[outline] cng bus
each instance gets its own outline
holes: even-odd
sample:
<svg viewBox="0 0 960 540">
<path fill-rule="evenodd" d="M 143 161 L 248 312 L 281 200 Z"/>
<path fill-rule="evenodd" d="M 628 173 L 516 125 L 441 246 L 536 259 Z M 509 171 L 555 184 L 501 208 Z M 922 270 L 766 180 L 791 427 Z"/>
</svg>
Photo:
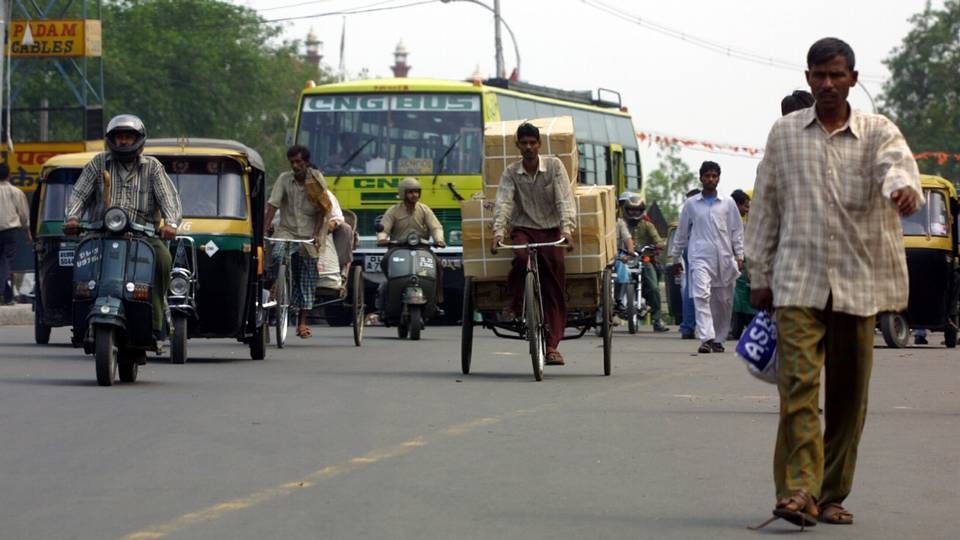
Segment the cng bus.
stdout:
<svg viewBox="0 0 960 540">
<path fill-rule="evenodd" d="M 383 278 L 378 264 L 384 250 L 375 246 L 375 224 L 386 209 L 398 202 L 397 187 L 402 177 L 415 176 L 422 185 L 421 201 L 431 207 L 444 227 L 448 248 L 436 251 L 445 269 L 446 312 L 457 315 L 463 281 L 460 202 L 482 191 L 483 135 L 486 122 L 572 115 L 579 154 L 578 181 L 582 184 L 614 185 L 618 193 L 626 190 L 644 192 L 637 136 L 630 116 L 616 92 L 600 89 L 595 98 L 592 91 L 566 91 L 504 79 L 466 81 L 397 78 L 361 80 L 307 87 L 302 93 L 296 119 L 295 142 L 309 148 L 313 163 L 322 171 L 342 207 L 356 212 L 361 244 L 354 261 L 365 266 L 368 294 L 372 295 Z"/>
</svg>

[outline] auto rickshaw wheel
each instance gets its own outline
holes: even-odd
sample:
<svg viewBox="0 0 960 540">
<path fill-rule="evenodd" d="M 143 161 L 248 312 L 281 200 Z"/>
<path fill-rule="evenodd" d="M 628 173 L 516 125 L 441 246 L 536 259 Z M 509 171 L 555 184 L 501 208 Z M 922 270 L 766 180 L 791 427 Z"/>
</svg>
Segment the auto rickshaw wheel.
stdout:
<svg viewBox="0 0 960 540">
<path fill-rule="evenodd" d="M 611 270 L 608 268 L 602 272 L 601 303 L 601 327 L 603 342 L 603 371 L 605 376 L 610 376 L 612 368 L 611 362 L 612 348 L 612 335 L 613 331 L 612 320 L 613 312 L 612 305 L 614 300 L 612 283 L 613 279 Z"/>
<path fill-rule="evenodd" d="M 112 386 L 116 380 L 117 372 L 117 360 L 118 352 L 115 341 L 115 334 L 113 326 L 96 326 L 94 330 L 94 340 L 95 344 L 94 349 L 97 383 L 101 386 Z"/>
<path fill-rule="evenodd" d="M 351 271 L 352 287 L 353 334 L 354 338 L 354 342 L 357 347 L 361 346 L 364 331 L 365 319 L 365 310 L 364 283 L 363 268 L 359 265 L 355 265 Z"/>
<path fill-rule="evenodd" d="M 885 342 L 889 348 L 903 348 L 907 346 L 910 334 L 910 329 L 905 317 L 899 313 L 884 313 L 879 316 L 880 318 L 879 326 Z"/>
<path fill-rule="evenodd" d="M 264 360 L 269 334 L 268 324 L 265 322 L 255 329 L 255 330 L 249 341 L 250 355 L 252 360 Z"/>
<path fill-rule="evenodd" d="M 461 364 L 462 372 L 465 376 L 470 373 L 472 354 L 473 329 L 474 325 L 473 318 L 473 282 L 471 277 L 466 277 L 464 282 L 463 295 L 461 350 Z"/>
<path fill-rule="evenodd" d="M 173 330 L 171 342 L 171 351 L 170 355 L 171 363 L 176 364 L 184 364 L 187 359 L 187 341 L 188 337 L 187 330 L 187 320 L 186 316 L 176 314 L 173 318 Z"/>
<path fill-rule="evenodd" d="M 34 319 L 35 343 L 39 345 L 45 345 L 49 343 L 52 328 L 50 326 L 43 324 L 43 318 L 42 305 L 38 296 L 35 301 Z"/>
</svg>

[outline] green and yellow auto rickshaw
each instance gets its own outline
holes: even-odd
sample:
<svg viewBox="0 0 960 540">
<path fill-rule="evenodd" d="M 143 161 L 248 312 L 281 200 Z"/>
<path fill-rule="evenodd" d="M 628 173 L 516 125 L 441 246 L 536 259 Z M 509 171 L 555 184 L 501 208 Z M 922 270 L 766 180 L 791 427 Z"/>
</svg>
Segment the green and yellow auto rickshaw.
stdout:
<svg viewBox="0 0 960 540">
<path fill-rule="evenodd" d="M 258 152 L 234 140 L 199 139 L 149 139 L 143 152 L 158 159 L 178 188 L 184 215 L 176 238 L 170 246 L 173 263 L 168 300 L 172 319 L 171 362 L 185 363 L 187 338 L 234 338 L 249 345 L 251 359 L 264 359 L 267 339 L 267 314 L 263 307 L 264 256 L 263 251 L 263 220 L 266 195 L 264 163 Z"/>
<path fill-rule="evenodd" d="M 35 340 L 36 344 L 48 344 L 53 327 L 71 326 L 73 322 L 73 266 L 77 238 L 67 238 L 63 233 L 63 225 L 65 208 L 73 187 L 83 168 L 98 153 L 94 152 L 84 152 L 58 155 L 47 160 L 41 170 L 39 183 L 31 204 L 31 221 L 34 240 L 35 288 L 34 318 Z"/>
<path fill-rule="evenodd" d="M 900 348 L 907 345 L 912 330 L 924 330 L 944 333 L 944 343 L 949 349 L 957 345 L 958 319 L 958 295 L 960 291 L 960 256 L 958 249 L 957 215 L 960 208 L 956 189 L 950 181 L 937 176 L 921 175 L 921 181 L 926 203 L 917 213 L 901 219 L 909 277 L 909 301 L 906 311 L 898 313 L 883 313 L 878 316 L 878 325 L 888 346 Z"/>
</svg>

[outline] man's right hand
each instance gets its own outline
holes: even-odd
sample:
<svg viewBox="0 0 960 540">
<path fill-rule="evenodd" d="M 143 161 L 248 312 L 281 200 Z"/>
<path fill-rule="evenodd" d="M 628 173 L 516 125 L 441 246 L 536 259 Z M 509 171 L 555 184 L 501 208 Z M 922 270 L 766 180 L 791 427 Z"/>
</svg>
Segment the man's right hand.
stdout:
<svg viewBox="0 0 960 540">
<path fill-rule="evenodd" d="M 274 233 L 274 229 L 273 225 L 268 225 L 265 230 L 266 235 L 272 237 Z"/>
<path fill-rule="evenodd" d="M 772 289 L 768 288 L 761 288 L 759 289 L 752 289 L 750 293 L 750 302 L 753 307 L 760 310 L 772 311 L 773 307 L 773 296 Z"/>
<path fill-rule="evenodd" d="M 503 239 L 502 235 L 496 235 L 493 240 L 490 250 L 492 254 L 497 254 L 500 245 Z"/>
<path fill-rule="evenodd" d="M 66 236 L 77 236 L 79 233 L 80 223 L 77 218 L 68 218 L 64 223 L 63 227 L 63 231 Z"/>
<path fill-rule="evenodd" d="M 389 242 L 389 239 L 378 239 L 377 241 L 377 245 L 380 246 L 388 246 Z"/>
</svg>

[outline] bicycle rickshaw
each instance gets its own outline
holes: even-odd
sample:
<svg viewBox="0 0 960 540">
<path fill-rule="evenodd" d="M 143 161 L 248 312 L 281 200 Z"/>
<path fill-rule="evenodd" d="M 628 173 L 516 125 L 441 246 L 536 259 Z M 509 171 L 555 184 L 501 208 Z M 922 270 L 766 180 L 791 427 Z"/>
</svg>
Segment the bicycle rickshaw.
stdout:
<svg viewBox="0 0 960 540">
<path fill-rule="evenodd" d="M 264 360 L 267 338 L 266 313 L 262 304 L 263 274 L 263 217 L 266 197 L 264 163 L 259 153 L 235 140 L 197 139 L 148 139 L 144 152 L 158 159 L 178 188 L 183 211 L 183 219 L 176 238 L 170 246 L 173 263 L 168 300 L 172 317 L 171 362 L 182 363 L 187 359 L 187 338 L 234 338 L 249 345 L 251 359 Z"/>
<path fill-rule="evenodd" d="M 528 341 L 534 377 L 538 381 L 542 381 L 546 352 L 546 329 L 544 320 L 536 253 L 536 249 L 560 246 L 562 241 L 520 245 L 501 245 L 503 249 L 528 249 L 529 253 L 522 313 L 518 320 L 510 321 L 501 320 L 500 314 L 511 302 L 506 280 L 490 281 L 478 281 L 468 276 L 464 282 L 461 352 L 461 365 L 463 374 L 469 374 L 471 367 L 474 327 L 479 326 L 490 329 L 498 337 Z M 564 340 L 582 338 L 590 329 L 599 329 L 602 340 L 602 353 L 603 373 L 608 376 L 611 372 L 613 297 L 613 268 L 609 265 L 601 272 L 590 274 L 570 274 L 566 276 L 567 312 L 566 328 L 576 328 L 576 333 L 562 336 Z"/>
<path fill-rule="evenodd" d="M 901 219 L 909 278 L 909 299 L 906 311 L 895 313 L 880 313 L 876 320 L 886 343 L 889 347 L 902 348 L 908 344 L 911 329 L 944 332 L 944 345 L 951 349 L 957 345 L 960 286 L 960 252 L 958 248 L 958 214 L 960 206 L 956 189 L 950 181 L 936 176 L 921 175 L 921 183 L 926 203 L 914 214 Z"/>
<path fill-rule="evenodd" d="M 73 268 L 77 239 L 66 237 L 63 233 L 63 226 L 65 207 L 74 185 L 84 166 L 98 153 L 94 152 L 83 152 L 55 156 L 46 161 L 41 171 L 39 184 L 31 202 L 30 215 L 34 240 L 35 286 L 34 319 L 35 340 L 36 344 L 48 344 L 53 327 L 73 326 Z"/>
<path fill-rule="evenodd" d="M 352 263 L 345 285 L 347 294 L 342 296 L 340 287 L 327 287 L 321 286 L 316 289 L 317 296 L 311 316 L 327 320 L 332 323 L 342 321 L 344 312 L 349 312 L 353 331 L 354 344 L 359 347 L 362 343 L 366 311 L 365 306 L 363 265 Z M 270 248 L 283 250 L 274 281 L 272 300 L 265 305 L 273 310 L 276 335 L 276 344 L 279 349 L 284 347 L 289 327 L 293 284 L 293 268 L 292 264 L 294 253 L 302 244 L 313 244 L 314 240 L 299 240 L 267 237 L 272 244 Z M 328 278 L 341 275 L 337 264 L 332 269 L 321 271 L 319 275 L 322 285 Z M 356 231 L 356 214 L 344 208 L 344 221 Z M 332 242 L 331 235 L 326 235 L 325 242 Z"/>
</svg>

